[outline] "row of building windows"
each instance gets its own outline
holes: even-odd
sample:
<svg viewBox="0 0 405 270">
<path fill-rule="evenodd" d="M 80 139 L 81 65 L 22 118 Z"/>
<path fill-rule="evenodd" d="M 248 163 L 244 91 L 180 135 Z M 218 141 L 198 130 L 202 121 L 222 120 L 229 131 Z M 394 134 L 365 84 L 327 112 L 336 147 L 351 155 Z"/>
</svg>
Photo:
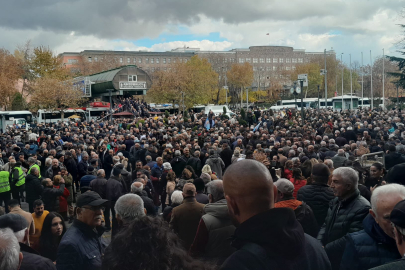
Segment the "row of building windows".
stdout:
<svg viewBox="0 0 405 270">
<path fill-rule="evenodd" d="M 283 63 L 303 63 L 305 59 L 301 58 L 259 58 L 238 58 L 238 62 L 241 63 Z"/>
<path fill-rule="evenodd" d="M 279 67 L 275 66 L 269 66 L 265 67 L 253 67 L 253 71 L 271 71 L 284 70 L 291 71 L 289 70 L 294 70 L 297 68 L 294 66 Z"/>
<path fill-rule="evenodd" d="M 176 59 L 181 63 L 183 62 L 185 63 L 189 60 L 186 58 L 174 58 L 175 59 L 167 58 L 147 58 L 149 57 L 141 58 L 143 57 L 135 58 L 127 57 L 126 59 L 126 63 L 129 64 L 133 63 L 134 64 L 139 64 L 143 63 L 150 64 L 160 64 L 161 60 L 163 65 L 164 64 L 176 63 Z M 98 57 L 97 56 L 95 57 L 88 57 L 88 62 L 93 62 L 93 58 L 95 63 L 99 61 Z M 115 58 L 116 61 L 119 60 L 119 63 L 124 63 L 124 59 L 125 58 L 121 57 L 119 59 Z M 104 58 L 99 59 L 102 61 L 103 59 Z M 72 59 L 69 59 L 68 62 L 70 61 Z M 76 62 L 74 63 L 77 63 L 77 59 Z"/>
</svg>

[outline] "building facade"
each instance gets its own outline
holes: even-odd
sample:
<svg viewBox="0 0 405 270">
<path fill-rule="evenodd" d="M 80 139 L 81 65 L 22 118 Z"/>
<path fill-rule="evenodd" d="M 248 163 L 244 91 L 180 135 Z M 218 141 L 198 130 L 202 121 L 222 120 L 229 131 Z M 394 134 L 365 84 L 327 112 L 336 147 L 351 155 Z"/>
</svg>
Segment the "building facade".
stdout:
<svg viewBox="0 0 405 270">
<path fill-rule="evenodd" d="M 267 89 L 272 86 L 277 85 L 281 87 L 291 84 L 290 74 L 293 73 L 298 65 L 308 63 L 314 58 L 323 56 L 325 52 L 307 52 L 302 49 L 294 49 L 293 47 L 281 46 L 252 46 L 248 48 L 234 49 L 227 51 L 202 51 L 198 48 L 190 48 L 186 47 L 164 52 L 132 51 L 114 51 L 92 50 L 85 50 L 81 52 L 67 52 L 60 54 L 63 64 L 73 72 L 77 72 L 86 73 L 86 67 L 107 64 L 106 68 L 101 67 L 96 72 L 117 67 L 124 65 L 135 65 L 144 70 L 153 77 L 153 72 L 160 70 L 166 70 L 170 69 L 170 64 L 178 62 L 187 62 L 192 56 L 197 55 L 208 60 L 211 64 L 213 68 L 219 75 L 219 79 L 220 85 L 226 85 L 226 73 L 234 63 L 242 64 L 249 63 L 252 65 L 254 73 L 254 81 L 252 85 L 252 89 Z M 333 49 L 326 52 L 327 56 L 336 58 Z"/>
</svg>

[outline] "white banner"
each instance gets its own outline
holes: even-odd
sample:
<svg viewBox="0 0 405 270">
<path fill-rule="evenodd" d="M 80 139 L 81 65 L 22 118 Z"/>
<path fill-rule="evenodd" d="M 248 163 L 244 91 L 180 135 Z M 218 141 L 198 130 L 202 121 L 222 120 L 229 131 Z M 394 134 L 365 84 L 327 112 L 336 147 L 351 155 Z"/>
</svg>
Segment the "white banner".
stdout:
<svg viewBox="0 0 405 270">
<path fill-rule="evenodd" d="M 119 88 L 122 89 L 146 89 L 146 82 L 136 82 L 126 81 L 124 82 L 119 82 Z"/>
</svg>

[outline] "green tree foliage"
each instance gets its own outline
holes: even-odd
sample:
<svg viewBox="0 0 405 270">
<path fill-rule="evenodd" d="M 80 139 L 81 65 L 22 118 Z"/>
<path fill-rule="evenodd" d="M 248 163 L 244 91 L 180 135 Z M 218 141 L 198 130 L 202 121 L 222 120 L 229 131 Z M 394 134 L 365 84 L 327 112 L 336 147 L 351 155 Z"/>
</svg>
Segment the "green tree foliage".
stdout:
<svg viewBox="0 0 405 270">
<path fill-rule="evenodd" d="M 14 96 L 14 98 L 11 105 L 11 110 L 24 110 L 25 108 L 25 103 L 21 93 L 17 92 L 16 92 Z"/>
</svg>

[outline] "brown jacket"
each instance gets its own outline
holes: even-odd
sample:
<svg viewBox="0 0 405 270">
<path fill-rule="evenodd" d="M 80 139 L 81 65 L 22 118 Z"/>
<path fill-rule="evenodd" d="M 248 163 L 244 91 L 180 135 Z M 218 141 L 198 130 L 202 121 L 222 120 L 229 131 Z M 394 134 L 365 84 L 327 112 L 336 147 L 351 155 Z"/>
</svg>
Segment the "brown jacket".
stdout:
<svg viewBox="0 0 405 270">
<path fill-rule="evenodd" d="M 194 197 L 186 197 L 181 205 L 173 209 L 170 222 L 170 226 L 173 230 L 180 238 L 184 242 L 184 246 L 188 251 L 194 240 L 200 220 L 203 214 L 204 204 L 198 203 Z"/>
</svg>

